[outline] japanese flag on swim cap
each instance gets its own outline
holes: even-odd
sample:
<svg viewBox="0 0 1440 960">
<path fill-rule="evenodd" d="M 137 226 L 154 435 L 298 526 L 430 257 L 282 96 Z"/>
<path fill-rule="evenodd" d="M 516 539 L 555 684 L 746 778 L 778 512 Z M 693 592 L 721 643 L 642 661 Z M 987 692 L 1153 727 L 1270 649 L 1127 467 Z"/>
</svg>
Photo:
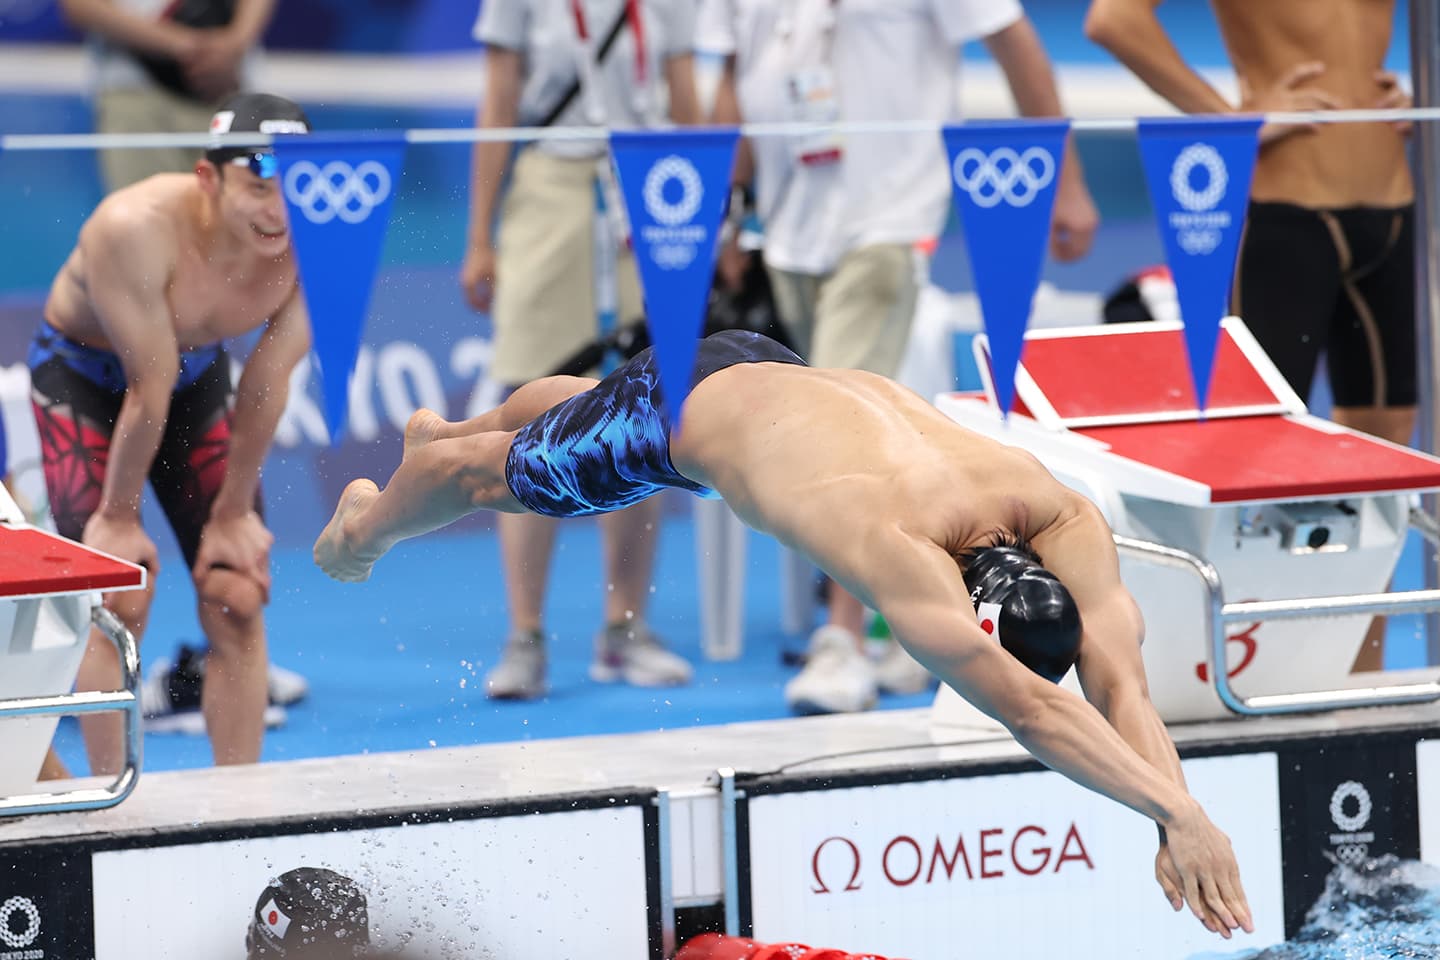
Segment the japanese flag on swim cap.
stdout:
<svg viewBox="0 0 1440 960">
<path fill-rule="evenodd" d="M 218 138 L 207 155 L 217 162 L 254 151 L 252 147 L 225 147 L 219 145 L 218 136 L 231 133 L 302 134 L 309 133 L 311 128 L 307 116 L 299 105 L 285 98 L 270 94 L 245 92 L 233 95 L 223 103 L 211 118 L 209 132 Z"/>
<path fill-rule="evenodd" d="M 983 631 L 998 641 L 1000 640 L 1000 626 L 1002 607 L 999 603 L 983 602 L 978 603 L 976 612 L 978 621 Z"/>
</svg>

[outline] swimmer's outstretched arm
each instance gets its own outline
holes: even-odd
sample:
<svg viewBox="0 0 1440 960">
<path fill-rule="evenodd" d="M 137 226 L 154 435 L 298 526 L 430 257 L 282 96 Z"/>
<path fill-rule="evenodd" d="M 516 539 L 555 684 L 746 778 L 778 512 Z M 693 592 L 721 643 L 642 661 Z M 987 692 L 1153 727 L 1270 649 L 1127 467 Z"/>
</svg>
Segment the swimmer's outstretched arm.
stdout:
<svg viewBox="0 0 1440 960">
<path fill-rule="evenodd" d="M 342 493 L 337 509 L 314 546 L 314 560 L 329 576 L 342 581 L 362 581 L 368 578 L 374 563 L 399 541 L 423 535 L 479 510 L 524 512 L 524 508 L 510 493 L 505 477 L 505 462 L 513 432 L 501 431 L 433 441 L 409 451 L 383 491 L 368 479 L 353 480 Z"/>
<path fill-rule="evenodd" d="M 1228 938 L 1235 928 L 1254 929 L 1229 841 L 1182 786 L 1136 752 L 1089 702 L 1025 669 L 980 629 L 955 560 L 932 541 L 897 530 L 874 538 L 867 573 L 857 584 L 913 656 L 989 716 L 1001 722 L 1034 757 L 1063 775 L 1146 816 L 1167 831 L 1170 851 L 1185 899 L 1199 920 Z"/>
<path fill-rule="evenodd" d="M 1046 566 L 1067 586 L 1079 608 L 1084 630 L 1076 672 L 1087 698 L 1135 751 L 1184 790 L 1186 785 L 1180 759 L 1164 723 L 1151 700 L 1141 652 L 1145 626 L 1141 612 L 1120 577 L 1119 562 L 1110 527 L 1090 502 L 1077 499 L 1076 511 L 1062 523 L 1043 534 Z M 1162 826 L 1156 862 L 1156 879 L 1173 908 L 1179 910 L 1185 897 Z M 1213 917 L 1203 919 L 1212 930 L 1218 924 Z"/>
</svg>

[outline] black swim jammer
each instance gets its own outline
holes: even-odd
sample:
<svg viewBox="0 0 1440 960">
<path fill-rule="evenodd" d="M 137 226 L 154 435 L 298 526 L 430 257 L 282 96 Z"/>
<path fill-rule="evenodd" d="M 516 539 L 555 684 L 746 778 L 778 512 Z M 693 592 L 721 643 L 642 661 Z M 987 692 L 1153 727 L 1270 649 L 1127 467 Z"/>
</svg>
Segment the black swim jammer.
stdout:
<svg viewBox="0 0 1440 960">
<path fill-rule="evenodd" d="M 680 474 L 669 459 L 669 427 L 664 414 L 658 366 L 652 348 L 646 348 L 591 389 L 562 402 L 524 426 L 513 439 L 506 461 L 506 480 L 511 492 L 529 511 L 546 516 L 571 517 L 604 513 L 628 507 L 668 487 L 682 489 L 710 498 L 714 493 Z M 740 363 L 773 362 L 805 365 L 799 356 L 768 337 L 748 331 L 728 330 L 708 336 L 699 343 L 692 385 L 721 370 Z"/>
<path fill-rule="evenodd" d="M 1284 203 L 1254 202 L 1250 206 L 1235 274 L 1231 305 L 1301 399 L 1308 399 L 1319 356 L 1324 352 L 1335 405 L 1343 407 L 1407 407 L 1416 404 L 1417 392 L 1413 214 L 1412 208 L 1379 208 L 1311 209 Z"/>
</svg>

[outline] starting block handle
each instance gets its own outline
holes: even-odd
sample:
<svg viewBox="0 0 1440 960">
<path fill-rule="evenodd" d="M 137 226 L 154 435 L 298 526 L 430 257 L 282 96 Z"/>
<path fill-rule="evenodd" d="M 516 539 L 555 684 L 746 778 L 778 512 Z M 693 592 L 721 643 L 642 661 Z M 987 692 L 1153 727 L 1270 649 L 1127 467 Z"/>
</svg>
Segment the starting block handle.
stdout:
<svg viewBox="0 0 1440 960">
<path fill-rule="evenodd" d="M 1417 684 L 1378 685 L 1370 687 L 1242 697 L 1232 689 L 1227 675 L 1225 626 L 1230 623 L 1372 614 L 1396 614 L 1440 611 L 1440 590 L 1430 590 L 1319 598 L 1305 598 L 1225 604 L 1219 573 L 1212 563 L 1186 551 L 1146 541 L 1115 535 L 1116 549 L 1169 567 L 1190 570 L 1203 582 L 1209 598 L 1205 606 L 1205 635 L 1210 638 L 1208 654 L 1209 674 L 1217 696 L 1233 714 L 1249 716 L 1326 711 L 1353 707 L 1426 703 L 1440 700 L 1440 680 Z"/>
<path fill-rule="evenodd" d="M 132 793 L 139 780 L 142 755 L 142 732 L 140 695 L 140 660 L 136 638 L 113 612 L 97 604 L 92 611 L 91 621 L 116 647 L 119 653 L 122 673 L 122 690 L 106 692 L 80 692 L 53 696 L 0 700 L 0 719 L 40 716 L 60 716 L 104 712 L 122 712 L 125 720 L 125 765 L 110 786 L 48 793 L 42 792 L 0 798 L 0 817 L 50 812 L 67 812 L 108 808 L 118 805 Z"/>
</svg>

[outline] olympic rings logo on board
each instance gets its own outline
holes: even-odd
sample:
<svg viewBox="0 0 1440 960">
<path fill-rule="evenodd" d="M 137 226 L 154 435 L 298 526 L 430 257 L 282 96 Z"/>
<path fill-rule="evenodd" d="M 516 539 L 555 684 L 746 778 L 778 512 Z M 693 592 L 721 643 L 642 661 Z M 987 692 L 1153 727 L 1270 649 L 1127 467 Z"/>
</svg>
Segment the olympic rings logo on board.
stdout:
<svg viewBox="0 0 1440 960">
<path fill-rule="evenodd" d="M 668 155 L 657 161 L 647 173 L 642 190 L 643 200 L 646 210 L 657 223 L 666 226 L 677 226 L 690 222 L 699 211 L 704 193 L 702 181 L 698 171 L 688 159 L 675 155 Z M 681 188 L 681 196 L 674 202 L 668 201 L 664 195 L 665 186 L 672 181 L 678 182 Z"/>
<path fill-rule="evenodd" d="M 1175 200 L 1185 209 L 1197 212 L 1211 210 L 1223 199 L 1228 185 L 1228 172 L 1225 162 L 1217 150 L 1209 144 L 1198 143 L 1185 147 L 1174 160 L 1170 176 L 1170 186 Z M 1203 189 L 1198 190 L 1191 186 L 1190 177 L 1197 168 L 1203 168 L 1207 175 L 1207 183 Z"/>
<path fill-rule="evenodd" d="M 1330 799 L 1329 812 L 1337 828 L 1348 833 L 1352 833 L 1363 829 L 1368 823 L 1373 810 L 1373 802 L 1368 790 L 1363 784 L 1355 781 L 1344 781 L 1336 787 Z M 1345 801 L 1355 799 L 1357 808 L 1355 814 L 1346 814 L 1345 809 Z"/>
<path fill-rule="evenodd" d="M 392 185 L 390 173 L 384 165 L 376 161 L 365 161 L 353 167 L 346 162 L 337 160 L 326 163 L 322 168 L 309 161 L 300 161 L 290 166 L 285 175 L 284 186 L 287 198 L 301 210 L 307 220 L 320 226 L 338 218 L 344 223 L 355 225 L 367 219 L 373 210 L 388 198 Z"/>
<path fill-rule="evenodd" d="M 992 208 L 1003 202 L 1013 207 L 1027 207 L 1054 179 L 1057 164 L 1050 151 L 1040 147 L 1029 147 L 1021 153 L 1004 146 L 988 152 L 972 147 L 958 152 L 952 166 L 952 174 L 958 187 L 966 192 L 977 207 Z"/>
<path fill-rule="evenodd" d="M 0 906 L 0 942 L 12 949 L 22 949 L 33 944 L 38 937 L 41 929 L 41 920 L 39 912 L 33 901 L 26 897 L 12 896 Z M 25 925 L 18 933 L 12 929 L 12 922 L 18 913 L 24 918 Z"/>
</svg>

